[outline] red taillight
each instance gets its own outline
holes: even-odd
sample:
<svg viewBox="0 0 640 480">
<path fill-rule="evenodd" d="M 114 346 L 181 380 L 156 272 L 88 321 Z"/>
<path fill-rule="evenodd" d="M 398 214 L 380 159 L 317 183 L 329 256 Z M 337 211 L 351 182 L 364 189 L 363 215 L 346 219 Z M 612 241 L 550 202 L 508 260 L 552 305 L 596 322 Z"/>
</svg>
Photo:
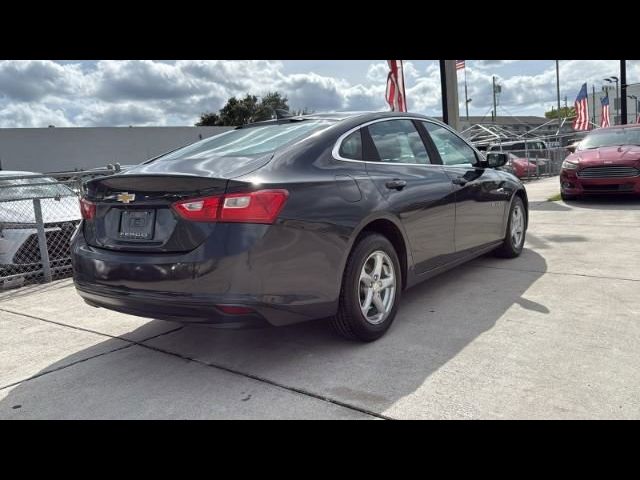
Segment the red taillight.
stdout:
<svg viewBox="0 0 640 480">
<path fill-rule="evenodd" d="M 222 200 L 222 196 L 212 196 L 203 198 L 177 202 L 173 204 L 173 206 L 176 212 L 186 219 L 194 221 L 207 222 L 212 222 L 217 220 L 219 216 L 219 210 Z"/>
<path fill-rule="evenodd" d="M 81 198 L 80 201 L 81 214 L 83 219 L 87 220 L 91 220 L 95 217 L 96 211 L 96 204 L 90 201 L 85 198 Z"/>
<path fill-rule="evenodd" d="M 276 219 L 288 197 L 288 192 L 284 190 L 261 190 L 253 192 L 228 194 L 223 196 L 215 196 L 181 201 L 173 204 L 174 210 L 184 218 L 192 221 L 257 223 L 272 224 Z"/>
<path fill-rule="evenodd" d="M 217 308 L 225 314 L 236 315 L 250 314 L 256 312 L 251 308 L 241 306 L 229 305 L 216 305 L 216 309 Z"/>
</svg>

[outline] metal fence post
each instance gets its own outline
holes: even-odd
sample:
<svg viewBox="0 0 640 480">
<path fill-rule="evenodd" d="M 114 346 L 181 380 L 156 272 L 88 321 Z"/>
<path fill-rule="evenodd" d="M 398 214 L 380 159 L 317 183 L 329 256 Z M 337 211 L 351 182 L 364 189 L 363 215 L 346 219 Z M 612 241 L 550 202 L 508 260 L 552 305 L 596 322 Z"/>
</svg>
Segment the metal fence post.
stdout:
<svg viewBox="0 0 640 480">
<path fill-rule="evenodd" d="M 40 198 L 33 198 L 33 204 L 37 229 L 38 243 L 40 252 L 44 278 L 45 283 L 49 283 L 52 281 L 52 277 L 48 252 L 45 230 L 42 213 Z"/>
</svg>

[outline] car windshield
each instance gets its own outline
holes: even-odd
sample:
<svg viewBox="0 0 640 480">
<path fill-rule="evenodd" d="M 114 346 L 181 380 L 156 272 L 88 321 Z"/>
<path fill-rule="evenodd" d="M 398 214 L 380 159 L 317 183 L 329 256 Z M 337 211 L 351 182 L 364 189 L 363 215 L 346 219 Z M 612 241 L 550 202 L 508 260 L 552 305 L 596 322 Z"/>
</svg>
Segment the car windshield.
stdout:
<svg viewBox="0 0 640 480">
<path fill-rule="evenodd" d="M 583 150 L 592 149 L 602 147 L 629 145 L 640 145 L 640 128 L 621 128 L 597 130 L 586 136 L 580 143 L 578 149 Z"/>
<path fill-rule="evenodd" d="M 4 179 L 0 175 L 0 200 L 19 200 L 35 198 L 49 198 L 63 196 L 71 196 L 75 195 L 73 191 L 66 186 L 49 177 Z"/>
<path fill-rule="evenodd" d="M 283 124 L 275 124 L 237 129 L 203 140 L 165 155 L 153 161 L 163 161 L 185 159 L 195 159 L 217 157 L 239 157 L 258 156 L 272 152 L 285 145 L 296 141 L 326 128 L 335 122 L 323 120 L 306 120 Z"/>
</svg>

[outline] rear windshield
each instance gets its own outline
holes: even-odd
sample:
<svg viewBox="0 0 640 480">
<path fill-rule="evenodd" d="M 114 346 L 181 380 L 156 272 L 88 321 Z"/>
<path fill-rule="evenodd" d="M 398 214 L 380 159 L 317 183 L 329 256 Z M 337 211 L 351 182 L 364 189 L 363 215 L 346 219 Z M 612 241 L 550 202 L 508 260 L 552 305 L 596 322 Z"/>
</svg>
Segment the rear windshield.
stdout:
<svg viewBox="0 0 640 480">
<path fill-rule="evenodd" d="M 276 124 L 232 130 L 224 133 L 195 143 L 158 158 L 154 161 L 186 159 L 195 159 L 217 157 L 237 157 L 258 156 L 272 152 L 285 145 L 308 136 L 329 126 L 334 122 L 324 120 L 320 121 L 307 120 L 293 123 Z"/>
<path fill-rule="evenodd" d="M 587 135 L 579 144 L 579 150 L 584 150 L 602 147 L 628 145 L 640 145 L 640 128 L 617 128 L 615 129 L 597 130 Z"/>
<path fill-rule="evenodd" d="M 10 180 L 3 179 L 0 175 L 0 200 L 15 200 L 37 198 L 45 198 L 71 196 L 75 195 L 73 191 L 66 186 L 59 183 L 52 178 L 46 177 L 42 178 L 21 178 Z"/>
</svg>

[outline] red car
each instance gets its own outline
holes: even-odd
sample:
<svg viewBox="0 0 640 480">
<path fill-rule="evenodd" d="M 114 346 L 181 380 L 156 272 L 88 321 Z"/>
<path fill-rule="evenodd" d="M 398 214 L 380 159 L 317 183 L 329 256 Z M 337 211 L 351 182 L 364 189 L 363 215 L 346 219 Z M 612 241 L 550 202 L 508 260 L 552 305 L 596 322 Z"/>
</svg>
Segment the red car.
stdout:
<svg viewBox="0 0 640 480">
<path fill-rule="evenodd" d="M 617 126 L 597 129 L 589 133 L 577 146 L 573 152 L 563 162 L 560 176 L 561 194 L 563 200 L 571 200 L 586 194 L 619 193 L 640 194 L 640 124 Z"/>
<path fill-rule="evenodd" d="M 509 158 L 508 163 L 511 167 L 514 173 L 518 178 L 529 177 L 534 177 L 538 174 L 537 170 L 537 166 L 535 162 L 530 160 L 528 162 L 527 158 L 521 158 L 509 152 L 508 156 Z"/>
</svg>

